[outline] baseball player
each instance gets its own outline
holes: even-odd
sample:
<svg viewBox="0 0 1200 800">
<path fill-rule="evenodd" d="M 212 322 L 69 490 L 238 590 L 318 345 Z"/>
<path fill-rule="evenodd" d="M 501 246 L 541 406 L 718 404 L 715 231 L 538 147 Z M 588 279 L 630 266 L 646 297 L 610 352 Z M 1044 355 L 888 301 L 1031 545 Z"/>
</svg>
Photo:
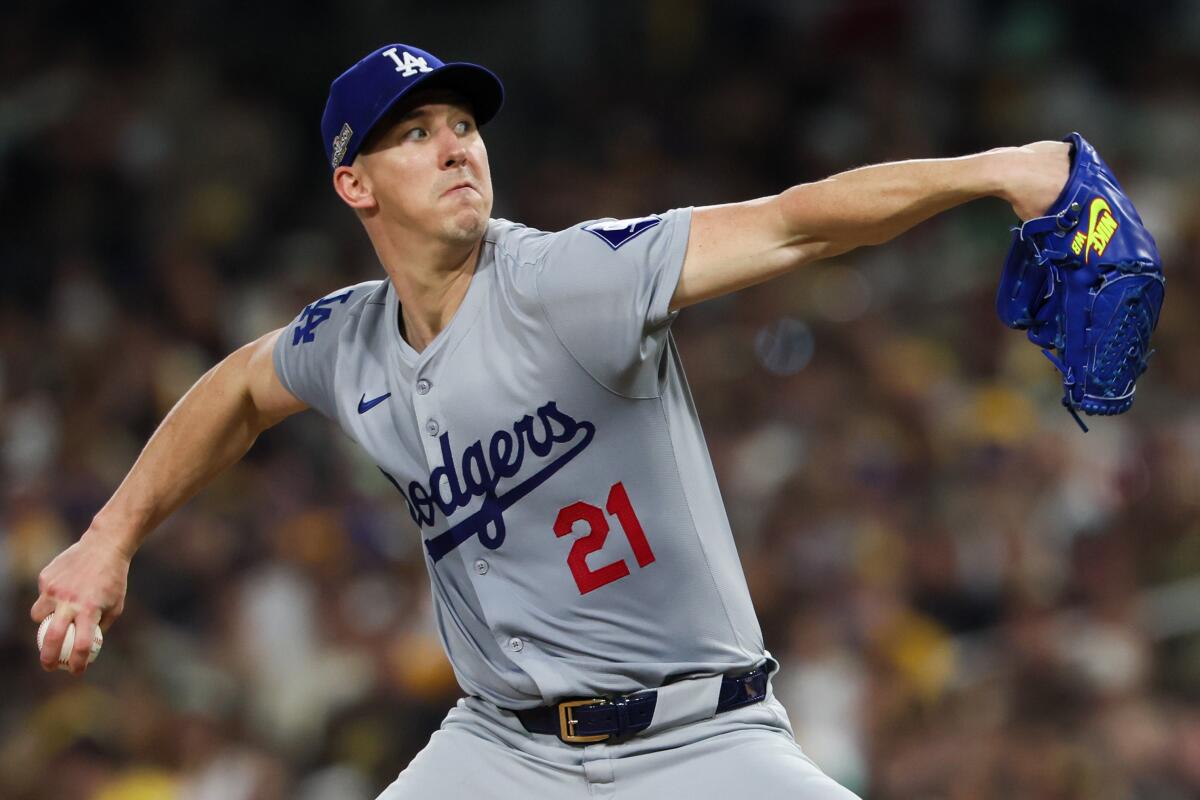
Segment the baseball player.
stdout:
<svg viewBox="0 0 1200 800">
<path fill-rule="evenodd" d="M 381 798 L 437 798 L 853 798 L 803 754 L 770 684 L 778 665 L 765 648 L 670 326 L 679 310 L 863 245 L 882 243 L 941 211 L 984 195 L 1003 197 L 1024 220 L 1052 203 L 1068 175 L 1067 144 L 1048 141 L 953 159 L 912 161 L 862 168 L 750 202 L 583 223 L 551 234 L 490 216 L 493 197 L 487 152 L 478 130 L 502 107 L 503 89 L 496 75 L 477 65 L 445 62 L 413 46 L 392 43 L 369 54 L 332 83 L 321 126 L 336 195 L 359 216 L 386 276 L 339 289 L 311 302 L 291 324 L 237 350 L 201 378 L 164 420 L 120 486 L 80 539 L 42 570 L 33 620 L 56 614 L 40 654 L 44 667 L 53 668 L 68 622 L 78 626 L 70 669 L 82 674 L 94 625 L 107 629 L 122 612 L 130 559 L 142 540 L 181 503 L 245 453 L 261 431 L 311 406 L 335 422 L 367 451 L 404 501 L 421 537 L 441 639 L 464 694 L 426 746 Z"/>
</svg>

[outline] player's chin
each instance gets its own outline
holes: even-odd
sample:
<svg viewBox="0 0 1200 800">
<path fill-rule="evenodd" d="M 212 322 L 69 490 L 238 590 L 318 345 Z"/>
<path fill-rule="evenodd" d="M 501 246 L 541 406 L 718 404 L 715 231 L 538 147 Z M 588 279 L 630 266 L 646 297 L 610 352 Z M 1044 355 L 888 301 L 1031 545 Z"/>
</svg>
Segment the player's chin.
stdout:
<svg viewBox="0 0 1200 800">
<path fill-rule="evenodd" d="M 487 210 L 481 206 L 473 206 L 456 208 L 444 218 L 444 231 L 452 239 L 468 239 L 480 237 L 485 231 L 488 219 Z"/>
</svg>

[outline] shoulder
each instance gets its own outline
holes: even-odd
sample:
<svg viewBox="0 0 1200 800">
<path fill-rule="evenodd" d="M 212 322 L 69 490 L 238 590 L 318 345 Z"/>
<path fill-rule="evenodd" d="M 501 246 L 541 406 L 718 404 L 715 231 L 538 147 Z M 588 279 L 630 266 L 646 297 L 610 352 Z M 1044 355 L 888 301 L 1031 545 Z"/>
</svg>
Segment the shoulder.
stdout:
<svg viewBox="0 0 1200 800">
<path fill-rule="evenodd" d="M 283 336 L 294 347 L 314 343 L 319 339 L 337 338 L 335 332 L 373 312 L 377 313 L 385 301 L 387 283 L 383 280 L 374 280 L 343 287 L 314 300 L 303 308 Z"/>
<path fill-rule="evenodd" d="M 561 275 L 565 281 L 570 274 L 598 271 L 605 273 L 633 275 L 671 268 L 675 261 L 680 260 L 687 241 L 690 228 L 691 208 L 683 208 L 640 217 L 620 219 L 608 217 L 583 221 L 552 235 L 546 245 L 540 272 Z"/>
<path fill-rule="evenodd" d="M 383 279 L 346 286 L 309 302 L 277 338 L 273 352 L 273 360 L 277 376 L 290 393 L 332 419 L 336 419 L 337 408 L 332 389 L 339 362 L 356 360 L 364 349 L 362 345 L 384 313 L 388 282 Z"/>
<path fill-rule="evenodd" d="M 558 231 L 548 232 L 502 218 L 491 218 L 484 241 L 493 246 L 498 256 L 516 265 L 533 266 L 563 257 L 576 258 L 603 258 L 619 253 L 622 257 L 645 252 L 677 239 L 686 240 L 691 218 L 691 208 L 679 208 L 662 213 L 639 217 L 622 219 L 607 217 L 585 220 Z"/>
<path fill-rule="evenodd" d="M 596 219 L 583 222 L 568 230 L 587 241 L 583 234 L 590 234 L 612 250 L 617 250 L 639 236 L 663 224 L 665 214 L 653 214 L 643 217 L 619 219 L 609 217 Z"/>
<path fill-rule="evenodd" d="M 553 250 L 568 253 L 573 257 L 590 257 L 601 259 L 616 257 L 627 259 L 631 257 L 637 259 L 677 238 L 685 239 L 690 222 L 691 208 L 682 208 L 645 216 L 621 219 L 609 217 L 586 220 L 557 233 L 552 246 Z"/>
<path fill-rule="evenodd" d="M 497 255 L 517 264 L 532 264 L 538 262 L 544 255 L 555 234 L 544 231 L 502 218 L 493 218 L 489 222 L 484 238 L 486 243 L 494 247 Z"/>
</svg>

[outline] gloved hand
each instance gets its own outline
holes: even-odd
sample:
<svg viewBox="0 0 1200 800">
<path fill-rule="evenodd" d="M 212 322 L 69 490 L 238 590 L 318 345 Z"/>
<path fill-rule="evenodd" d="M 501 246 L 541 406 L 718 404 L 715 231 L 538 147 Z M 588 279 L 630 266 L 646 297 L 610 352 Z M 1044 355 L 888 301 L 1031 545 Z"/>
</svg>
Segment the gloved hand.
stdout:
<svg viewBox="0 0 1200 800">
<path fill-rule="evenodd" d="M 1078 409 L 1089 415 L 1121 414 L 1132 406 L 1136 379 L 1145 371 L 1150 354 L 1150 337 L 1157 324 L 1165 290 L 1162 264 L 1155 242 L 1107 164 L 1083 137 L 1074 132 L 1064 140 L 1073 144 L 1070 176 L 1058 198 L 1043 216 L 1028 220 L 1015 229 L 998 290 L 997 313 L 1006 326 L 1024 330 L 1063 374 L 1063 403 L 1086 433 Z"/>
</svg>

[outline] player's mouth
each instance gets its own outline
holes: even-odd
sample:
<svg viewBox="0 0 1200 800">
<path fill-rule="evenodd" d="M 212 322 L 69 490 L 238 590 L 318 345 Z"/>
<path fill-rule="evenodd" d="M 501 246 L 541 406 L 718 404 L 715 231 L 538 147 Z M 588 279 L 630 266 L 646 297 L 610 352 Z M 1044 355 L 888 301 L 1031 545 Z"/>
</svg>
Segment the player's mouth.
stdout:
<svg viewBox="0 0 1200 800">
<path fill-rule="evenodd" d="M 442 196 L 448 196 L 464 190 L 469 190 L 478 194 L 479 193 L 475 186 L 468 182 L 461 182 L 452 186 L 443 193 Z"/>
</svg>

